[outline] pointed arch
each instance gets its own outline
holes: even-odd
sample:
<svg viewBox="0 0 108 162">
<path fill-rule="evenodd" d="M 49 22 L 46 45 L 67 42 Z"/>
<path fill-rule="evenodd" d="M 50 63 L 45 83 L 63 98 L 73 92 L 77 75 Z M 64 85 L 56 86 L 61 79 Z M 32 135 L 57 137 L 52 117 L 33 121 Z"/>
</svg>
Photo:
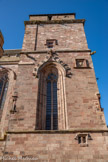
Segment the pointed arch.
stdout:
<svg viewBox="0 0 108 162">
<path fill-rule="evenodd" d="M 54 125 L 55 124 L 56 129 L 66 129 L 68 128 L 67 117 L 67 109 L 66 100 L 65 83 L 65 70 L 59 63 L 52 61 L 48 61 L 39 67 L 38 72 L 39 81 L 38 86 L 38 99 L 37 110 L 37 114 L 36 129 L 40 129 L 44 130 L 47 129 L 46 126 L 47 119 L 48 101 L 48 96 L 50 101 L 49 105 L 52 104 L 52 105 L 49 111 L 53 111 L 54 107 L 53 101 L 54 103 L 55 101 L 56 108 L 54 108 L 58 110 L 55 110 L 57 114 L 55 116 L 55 123 L 51 122 L 50 124 Z M 55 83 L 51 82 L 51 86 L 48 82 L 48 78 L 51 74 L 52 75 L 56 77 L 56 79 Z M 49 128 L 52 129 L 54 129 L 54 126 L 53 126 Z M 51 113 L 51 116 L 54 116 L 54 113 Z M 54 118 L 54 117 L 52 117 L 51 119 L 53 122 Z M 54 97 L 55 99 L 57 94 L 57 99 L 54 100 Z M 49 90 L 50 92 L 47 91 Z"/>
<path fill-rule="evenodd" d="M 12 103 L 12 96 L 9 94 L 12 94 L 14 90 L 16 81 L 16 76 L 17 76 L 14 70 L 9 68 L 5 66 L 0 66 L 0 79 L 2 80 L 3 77 L 6 83 L 5 86 L 5 91 L 3 107 L 1 107 L 0 112 L 0 125 L 1 131 L 0 133 L 3 134 L 4 134 L 4 133 L 6 130 L 6 125 L 5 127 L 3 126 L 8 124 L 4 122 L 6 122 L 5 118 L 6 119 L 7 112 L 10 112 L 11 108 L 9 103 Z"/>
<path fill-rule="evenodd" d="M 33 75 L 37 77 L 38 79 L 39 75 L 38 77 L 39 73 L 39 71 L 41 68 L 42 67 L 46 65 L 46 64 L 50 62 L 54 62 L 61 66 L 62 68 L 63 70 L 64 68 L 65 75 L 66 77 L 71 78 L 72 76 L 71 68 L 67 65 L 69 64 L 66 64 L 59 58 L 57 53 L 51 50 L 52 51 L 48 51 L 48 55 L 46 55 L 46 58 L 42 61 L 37 64 L 33 70 Z"/>
</svg>

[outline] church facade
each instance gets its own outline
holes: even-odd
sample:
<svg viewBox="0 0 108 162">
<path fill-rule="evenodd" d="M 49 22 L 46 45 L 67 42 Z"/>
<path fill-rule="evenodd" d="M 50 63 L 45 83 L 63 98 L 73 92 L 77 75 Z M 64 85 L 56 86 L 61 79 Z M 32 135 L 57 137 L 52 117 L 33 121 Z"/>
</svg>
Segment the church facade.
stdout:
<svg viewBox="0 0 108 162">
<path fill-rule="evenodd" d="M 108 162 L 108 129 L 105 122 L 104 113 L 100 103 L 100 96 L 97 84 L 93 65 L 91 57 L 93 53 L 88 47 L 86 37 L 84 30 L 84 19 L 75 19 L 75 13 L 70 14 L 58 14 L 36 15 L 29 15 L 29 21 L 24 21 L 25 27 L 25 31 L 22 49 L 17 50 L 4 50 L 2 48 L 4 41 L 2 33 L 0 31 L 0 157 L 1 161 L 21 161 L 25 160 L 30 161 L 46 161 L 51 162 L 55 161 L 60 162 Z"/>
</svg>

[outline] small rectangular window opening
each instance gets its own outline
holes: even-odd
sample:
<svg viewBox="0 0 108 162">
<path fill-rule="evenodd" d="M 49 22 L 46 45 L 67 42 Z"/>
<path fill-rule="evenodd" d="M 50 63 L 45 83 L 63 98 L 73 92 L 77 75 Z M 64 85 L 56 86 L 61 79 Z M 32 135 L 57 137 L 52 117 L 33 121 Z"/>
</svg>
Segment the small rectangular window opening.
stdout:
<svg viewBox="0 0 108 162">
<path fill-rule="evenodd" d="M 79 68 L 89 68 L 89 61 L 85 59 L 76 59 L 76 67 Z"/>
<path fill-rule="evenodd" d="M 52 48 L 56 45 L 58 45 L 58 43 L 56 39 L 48 39 L 47 38 L 46 43 L 45 45 L 48 47 L 46 48 Z"/>
<path fill-rule="evenodd" d="M 86 136 L 82 135 L 83 136 L 78 136 L 78 144 L 82 144 L 87 143 L 87 141 Z"/>
<path fill-rule="evenodd" d="M 53 41 L 47 41 L 47 47 L 49 48 L 53 48 Z"/>
<path fill-rule="evenodd" d="M 79 67 L 83 67 L 84 65 L 84 59 L 77 59 L 76 62 L 76 66 Z"/>
</svg>

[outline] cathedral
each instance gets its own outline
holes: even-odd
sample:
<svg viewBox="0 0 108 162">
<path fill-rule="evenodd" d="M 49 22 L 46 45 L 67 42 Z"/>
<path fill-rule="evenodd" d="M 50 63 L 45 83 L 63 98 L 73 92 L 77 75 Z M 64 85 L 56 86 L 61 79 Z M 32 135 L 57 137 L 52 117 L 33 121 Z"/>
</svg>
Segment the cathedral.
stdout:
<svg viewBox="0 0 108 162">
<path fill-rule="evenodd" d="M 108 129 L 106 125 L 103 109 L 100 103 L 100 99 L 101 97 L 98 88 L 91 56 L 95 53 L 88 48 L 84 27 L 85 19 L 75 19 L 75 13 L 71 13 L 69 14 L 51 14 L 29 15 L 29 21 L 24 21 L 25 27 L 24 39 L 23 42 L 22 49 L 6 50 L 3 49 L 4 40 L 2 31 L 0 34 L 0 162 L 22 161 L 52 162 L 108 162 Z"/>
</svg>

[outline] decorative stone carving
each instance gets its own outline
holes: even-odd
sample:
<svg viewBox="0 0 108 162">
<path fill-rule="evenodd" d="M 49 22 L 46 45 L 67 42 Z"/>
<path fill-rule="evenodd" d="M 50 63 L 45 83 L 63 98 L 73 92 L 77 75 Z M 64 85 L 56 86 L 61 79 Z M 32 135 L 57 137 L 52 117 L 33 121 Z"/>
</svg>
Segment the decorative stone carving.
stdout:
<svg viewBox="0 0 108 162">
<path fill-rule="evenodd" d="M 49 62 L 56 62 L 62 65 L 65 70 L 66 74 L 66 77 L 71 78 L 72 76 L 71 68 L 66 64 L 59 58 L 57 53 L 54 51 L 50 50 L 49 52 L 48 50 L 48 53 L 44 60 L 40 62 L 38 62 L 40 63 L 36 65 L 33 71 L 33 75 L 37 77 L 38 79 L 38 71 L 39 67 L 43 65 L 44 63 Z"/>
<path fill-rule="evenodd" d="M 12 97 L 13 97 L 13 103 L 12 110 L 9 110 L 11 111 L 9 112 L 14 114 L 16 111 L 17 113 L 16 108 L 16 102 L 18 97 L 18 93 L 15 91 Z"/>
</svg>

